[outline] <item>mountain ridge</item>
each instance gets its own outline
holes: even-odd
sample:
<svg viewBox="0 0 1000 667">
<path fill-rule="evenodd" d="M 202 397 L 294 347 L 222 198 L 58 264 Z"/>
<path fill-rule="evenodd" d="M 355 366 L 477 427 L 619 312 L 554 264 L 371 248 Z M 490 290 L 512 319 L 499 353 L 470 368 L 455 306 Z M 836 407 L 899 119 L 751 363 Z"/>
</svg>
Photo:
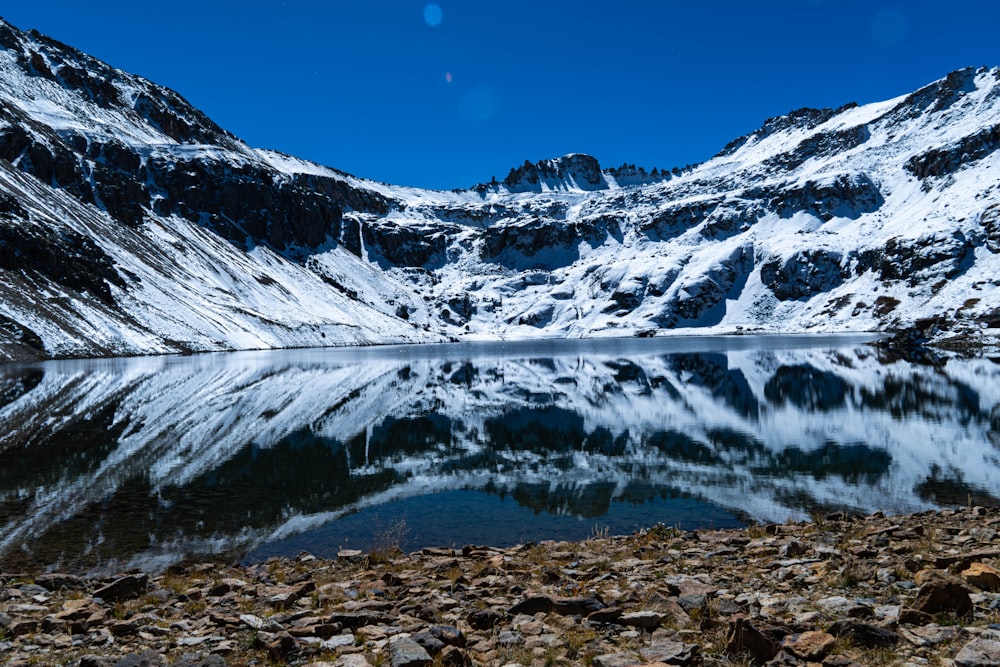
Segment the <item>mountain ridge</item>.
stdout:
<svg viewBox="0 0 1000 667">
<path fill-rule="evenodd" d="M 709 161 L 680 170 L 603 169 L 593 156 L 571 154 L 514 167 L 505 179 L 449 192 L 381 184 L 274 151 L 251 148 L 171 91 L 33 32 L 24 33 L 0 19 L 0 293 L 0 360 L 447 340 L 656 335 L 692 329 L 713 333 L 896 330 L 930 320 L 979 340 L 1000 328 L 1000 213 L 1000 69 L 961 69 L 910 94 L 875 104 L 795 110 L 731 142 Z"/>
</svg>

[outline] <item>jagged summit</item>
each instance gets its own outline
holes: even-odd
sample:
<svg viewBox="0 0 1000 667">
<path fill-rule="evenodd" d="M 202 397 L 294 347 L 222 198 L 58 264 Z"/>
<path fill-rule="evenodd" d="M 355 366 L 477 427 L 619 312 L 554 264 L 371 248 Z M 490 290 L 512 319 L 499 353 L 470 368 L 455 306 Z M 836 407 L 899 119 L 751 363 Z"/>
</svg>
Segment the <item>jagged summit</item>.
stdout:
<svg viewBox="0 0 1000 667">
<path fill-rule="evenodd" d="M 501 182 L 494 178 L 491 182 L 475 185 L 472 190 L 481 193 L 494 192 L 517 193 L 528 193 L 592 191 L 604 190 L 663 181 L 672 177 L 671 172 L 654 168 L 648 171 L 643 167 L 625 163 L 619 167 L 603 169 L 596 157 L 581 153 L 573 153 L 556 158 L 552 158 L 533 163 L 528 159 L 521 166 L 513 168 Z M 680 169 L 674 169 L 674 174 L 680 174 Z"/>
<path fill-rule="evenodd" d="M 522 164 L 501 180 L 468 190 L 441 192 L 376 183 L 272 151 L 250 148 L 189 105 L 180 95 L 38 34 L 0 24 L 0 353 L 7 358 L 122 354 L 419 340 L 648 335 L 693 328 L 703 331 L 854 331 L 904 327 L 929 317 L 976 334 L 1000 321 L 1000 69 L 962 69 L 913 93 L 883 102 L 792 112 L 735 141 L 709 161 L 680 170 L 647 172 L 631 165 L 603 170 L 596 159 L 582 153 Z"/>
<path fill-rule="evenodd" d="M 592 156 L 580 153 L 573 153 L 556 158 L 545 159 L 534 163 L 527 159 L 521 166 L 512 168 L 504 179 L 474 186 L 473 190 L 480 192 L 537 193 L 563 191 L 591 191 L 608 189 L 609 185 L 604 176 L 598 160 Z"/>
</svg>

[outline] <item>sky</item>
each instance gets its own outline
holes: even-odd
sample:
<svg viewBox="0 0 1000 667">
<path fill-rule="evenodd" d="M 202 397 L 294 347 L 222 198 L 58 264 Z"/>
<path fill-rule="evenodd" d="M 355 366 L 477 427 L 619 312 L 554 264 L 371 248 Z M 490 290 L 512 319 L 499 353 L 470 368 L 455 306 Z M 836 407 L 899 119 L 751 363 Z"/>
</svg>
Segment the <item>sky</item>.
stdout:
<svg viewBox="0 0 1000 667">
<path fill-rule="evenodd" d="M 250 146 L 278 150 L 377 181 L 438 189 L 460 188 L 502 177 L 519 164 L 576 152 L 592 154 L 605 166 L 628 164 L 663 169 L 707 160 L 732 139 L 757 129 L 767 119 L 805 106 L 820 108 L 878 101 L 903 95 L 964 66 L 1000 66 L 1000 2 L 963 0 L 619 0 L 615 2 L 547 0 L 314 0 L 202 0 L 165 3 L 47 0 L 7 4 L 0 15 L 21 30 L 32 28 L 112 64 L 172 88 Z"/>
</svg>

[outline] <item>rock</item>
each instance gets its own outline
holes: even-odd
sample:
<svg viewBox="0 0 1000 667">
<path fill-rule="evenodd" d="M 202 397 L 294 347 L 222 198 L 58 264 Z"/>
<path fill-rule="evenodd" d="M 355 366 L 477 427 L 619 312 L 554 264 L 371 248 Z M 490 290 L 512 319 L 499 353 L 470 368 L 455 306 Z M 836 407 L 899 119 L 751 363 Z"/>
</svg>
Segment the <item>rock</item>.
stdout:
<svg viewBox="0 0 1000 667">
<path fill-rule="evenodd" d="M 519 632 L 510 630 L 502 630 L 497 634 L 495 641 L 497 645 L 502 648 L 513 648 L 523 646 L 526 638 Z"/>
<path fill-rule="evenodd" d="M 431 635 L 446 645 L 460 647 L 465 647 L 467 642 L 464 634 L 456 627 L 444 625 L 436 625 L 431 627 L 427 630 Z"/>
<path fill-rule="evenodd" d="M 595 598 L 587 597 L 573 597 L 567 598 L 543 596 L 532 596 L 515 605 L 508 611 L 512 617 L 520 614 L 533 615 L 537 613 L 555 613 L 566 616 L 586 615 L 605 608 L 604 604 Z"/>
<path fill-rule="evenodd" d="M 268 603 L 277 610 L 287 609 L 294 605 L 298 600 L 316 590 L 315 582 L 307 581 L 295 587 L 288 588 L 272 594 L 268 599 Z"/>
<path fill-rule="evenodd" d="M 70 590 L 75 591 L 82 590 L 85 586 L 85 580 L 78 576 L 68 574 L 52 573 L 50 574 L 45 574 L 35 577 L 35 583 L 45 589 L 52 592 L 57 592 L 61 590 Z"/>
<path fill-rule="evenodd" d="M 113 667 L 114 661 L 110 658 L 93 655 L 86 655 L 80 658 L 79 667 Z"/>
<path fill-rule="evenodd" d="M 985 639 L 975 639 L 964 646 L 955 657 L 954 661 L 955 667 L 995 667 L 1000 664 L 1000 641 Z"/>
<path fill-rule="evenodd" d="M 677 641 L 659 642 L 640 650 L 641 657 L 651 663 L 660 663 L 670 665 L 680 665 L 686 667 L 692 663 L 700 651 L 700 646 Z"/>
<path fill-rule="evenodd" d="M 363 654 L 347 654 L 340 657 L 332 663 L 332 667 L 372 667 Z M 317 664 L 315 667 L 319 667 Z"/>
<path fill-rule="evenodd" d="M 355 630 L 359 628 L 371 625 L 390 625 L 393 621 L 392 615 L 378 612 L 333 612 L 326 621 L 330 624 L 338 624 L 345 628 Z"/>
<path fill-rule="evenodd" d="M 122 577 L 107 585 L 97 590 L 93 594 L 95 598 L 99 598 L 107 602 L 118 602 L 132 599 L 137 597 L 146 591 L 148 583 L 148 575 L 142 574 L 140 575 L 130 575 Z"/>
<path fill-rule="evenodd" d="M 634 612 L 622 614 L 615 622 L 621 625 L 626 625 L 640 628 L 650 630 L 657 628 L 663 622 L 663 616 L 657 612 L 647 611 Z"/>
<path fill-rule="evenodd" d="M 959 634 L 958 630 L 954 627 L 948 626 L 943 627 L 933 623 L 925 626 L 902 630 L 903 637 L 916 646 L 932 646 L 943 643 L 952 641 L 958 638 Z"/>
<path fill-rule="evenodd" d="M 343 634 L 341 635 L 333 635 L 323 640 L 320 646 L 326 650 L 333 650 L 354 645 L 356 640 L 354 634 Z"/>
<path fill-rule="evenodd" d="M 822 667 L 861 667 L 861 665 L 847 656 L 841 655 L 832 655 L 827 657 L 821 662 Z"/>
<path fill-rule="evenodd" d="M 918 573 L 917 581 L 922 584 L 912 605 L 914 609 L 930 614 L 941 612 L 950 612 L 962 617 L 973 609 L 969 589 L 961 579 L 940 571 L 932 570 Z"/>
<path fill-rule="evenodd" d="M 707 596 L 703 594 L 689 594 L 685 595 L 681 595 L 677 598 L 677 602 L 685 612 L 690 612 L 696 609 L 701 610 L 705 608 L 707 604 Z"/>
<path fill-rule="evenodd" d="M 533 596 L 526 599 L 510 608 L 508 613 L 513 616 L 520 614 L 533 615 L 537 613 L 550 613 L 554 607 L 554 603 L 552 598 L 548 596 Z"/>
<path fill-rule="evenodd" d="M 158 667 L 164 663 L 161 655 L 155 651 L 148 650 L 141 654 L 130 654 L 125 656 L 114 663 L 114 667 Z"/>
<path fill-rule="evenodd" d="M 726 653 L 735 657 L 746 654 L 752 657 L 754 661 L 762 663 L 772 659 L 778 653 L 782 639 L 790 633 L 786 629 L 742 616 L 735 616 L 731 623 L 727 639 Z"/>
<path fill-rule="evenodd" d="M 983 590 L 996 591 L 1000 591 L 1000 570 L 985 563 L 977 562 L 971 564 L 968 569 L 964 570 L 960 575 L 963 580 Z"/>
<path fill-rule="evenodd" d="M 484 609 L 472 613 L 468 616 L 467 621 L 472 628 L 478 630 L 487 630 L 499 624 L 503 617 L 496 611 L 489 609 Z"/>
<path fill-rule="evenodd" d="M 635 657 L 631 654 L 617 653 L 619 654 L 607 654 L 594 657 L 591 663 L 592 667 L 629 667 L 637 664 Z"/>
<path fill-rule="evenodd" d="M 785 636 L 780 647 L 801 659 L 814 662 L 823 659 L 836 642 L 836 638 L 829 633 L 817 631 L 808 631 L 800 634 Z"/>
<path fill-rule="evenodd" d="M 31 634 L 38 632 L 41 626 L 41 622 L 36 619 L 27 619 L 13 622 L 6 629 L 6 634 L 12 637 Z"/>
<path fill-rule="evenodd" d="M 446 646 L 442 651 L 439 657 L 439 661 L 442 667 L 472 667 L 473 662 L 466 652 L 456 646 Z"/>
<path fill-rule="evenodd" d="M 193 654 L 187 654 L 183 656 L 170 667 L 226 667 L 226 662 L 220 655 L 210 655 L 206 656 L 195 653 Z"/>
<path fill-rule="evenodd" d="M 776 298 L 782 301 L 798 299 L 819 292 L 828 291 L 840 285 L 851 274 L 844 265 L 844 258 L 839 252 L 827 250 L 799 250 L 783 260 L 774 259 L 761 265 L 760 273 L 762 281 L 774 294 Z M 790 557 L 803 553 L 801 544 L 794 541 L 782 548 L 791 552 L 781 554 Z"/>
<path fill-rule="evenodd" d="M 272 660 L 277 661 L 286 661 L 288 657 L 294 652 L 297 646 L 296 639 L 286 632 L 278 632 L 271 640 L 266 643 L 266 647 Z"/>
<path fill-rule="evenodd" d="M 259 630 L 263 628 L 265 624 L 264 619 L 252 614 L 241 614 L 238 619 L 244 624 L 254 630 Z"/>
<path fill-rule="evenodd" d="M 621 607 L 608 607 L 603 609 L 592 612 L 587 617 L 589 621 L 597 623 L 614 623 L 623 615 L 624 611 Z"/>
<path fill-rule="evenodd" d="M 113 635 L 117 637 L 122 637 L 137 634 L 139 627 L 139 621 L 136 619 L 129 619 L 131 620 L 120 621 L 112 624 L 110 630 Z"/>
<path fill-rule="evenodd" d="M 857 645 L 867 648 L 887 648 L 896 645 L 899 641 L 899 636 L 890 630 L 874 625 L 851 619 L 836 621 L 828 629 L 829 634 L 838 637 L 842 637 L 850 640 Z"/>
<path fill-rule="evenodd" d="M 902 607 L 898 617 L 898 623 L 905 625 L 925 625 L 931 623 L 933 618 L 930 614 L 907 607 Z"/>
<path fill-rule="evenodd" d="M 444 649 L 445 645 L 441 640 L 433 636 L 430 632 L 425 630 L 412 635 L 412 639 L 427 651 L 430 655 L 435 656 Z"/>
<path fill-rule="evenodd" d="M 424 667 L 432 662 L 432 658 L 424 648 L 410 637 L 407 636 L 393 637 L 389 642 L 389 656 L 391 667 Z"/>
</svg>

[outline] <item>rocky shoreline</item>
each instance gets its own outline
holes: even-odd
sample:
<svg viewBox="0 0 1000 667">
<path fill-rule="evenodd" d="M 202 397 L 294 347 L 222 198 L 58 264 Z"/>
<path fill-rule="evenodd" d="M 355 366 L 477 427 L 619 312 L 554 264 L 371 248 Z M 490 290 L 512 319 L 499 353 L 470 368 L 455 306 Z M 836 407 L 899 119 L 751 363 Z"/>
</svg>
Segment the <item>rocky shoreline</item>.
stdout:
<svg viewBox="0 0 1000 667">
<path fill-rule="evenodd" d="M 660 525 L 627 537 L 599 536 L 580 542 L 546 542 L 503 548 L 426 549 L 409 555 L 390 548 L 369 554 L 348 550 L 332 561 L 306 555 L 251 565 L 192 564 L 153 575 L 137 572 L 106 578 L 56 574 L 0 573 L 0 656 L 5 666 L 70 665 L 77 667 L 217 667 L 245 665 L 382 666 L 400 667 L 490 665 L 622 667 L 626 665 L 881 665 L 982 667 L 1000 664 L 1000 510 L 976 507 L 899 516 L 818 516 L 811 522 L 747 527 L 741 530 L 684 532 Z"/>
</svg>

